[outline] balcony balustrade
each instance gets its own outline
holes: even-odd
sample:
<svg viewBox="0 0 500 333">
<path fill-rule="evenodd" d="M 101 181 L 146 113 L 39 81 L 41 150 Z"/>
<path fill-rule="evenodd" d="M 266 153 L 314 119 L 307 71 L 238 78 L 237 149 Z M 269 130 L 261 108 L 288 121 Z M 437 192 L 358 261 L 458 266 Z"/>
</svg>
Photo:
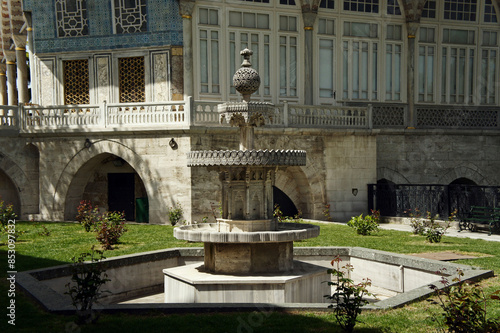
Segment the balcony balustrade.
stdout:
<svg viewBox="0 0 500 333">
<path fill-rule="evenodd" d="M 21 106 L 0 106 L 0 133 L 12 132 L 27 133 L 87 132 L 146 131 L 152 130 L 187 129 L 194 127 L 216 127 L 229 126 L 220 122 L 216 106 L 222 102 L 212 101 L 194 101 L 190 98 L 184 101 L 175 101 L 159 103 L 105 103 L 101 105 Z M 410 126 L 407 104 L 371 104 L 367 106 L 352 106 L 298 105 L 286 103 L 275 105 L 275 113 L 271 120 L 270 127 L 351 129 L 396 128 L 406 128 Z M 421 106 L 417 105 L 415 109 L 415 119 L 412 123 L 418 128 L 427 129 L 437 128 L 444 129 L 487 129 L 500 130 L 500 108 L 496 107 Z"/>
</svg>

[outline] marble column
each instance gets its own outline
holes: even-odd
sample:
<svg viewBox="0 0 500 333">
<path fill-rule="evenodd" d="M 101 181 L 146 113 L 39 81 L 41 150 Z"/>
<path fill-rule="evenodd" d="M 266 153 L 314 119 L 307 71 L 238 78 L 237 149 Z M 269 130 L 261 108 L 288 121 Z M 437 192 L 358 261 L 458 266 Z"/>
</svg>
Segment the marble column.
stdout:
<svg viewBox="0 0 500 333">
<path fill-rule="evenodd" d="M 184 71 L 183 69 L 184 77 L 184 99 L 187 100 L 187 97 L 195 95 L 194 94 L 193 61 L 193 46 L 192 15 L 195 4 L 195 0 L 179 0 L 179 9 L 183 24 L 183 61 Z"/>
<path fill-rule="evenodd" d="M 418 29 L 419 24 L 416 22 L 407 22 L 408 37 L 408 48 L 407 52 L 408 56 L 407 69 L 407 90 L 408 112 L 408 120 L 407 127 L 413 129 L 416 125 L 415 102 L 415 41 L 415 36 Z"/>
<path fill-rule="evenodd" d="M 313 105 L 314 101 L 314 79 L 313 60 L 314 56 L 313 47 L 313 28 L 317 15 L 318 10 L 317 6 L 307 4 L 302 6 L 302 14 L 304 25 L 305 34 L 304 57 L 304 66 L 305 70 L 304 83 L 304 103 L 307 105 Z"/>
<path fill-rule="evenodd" d="M 0 63 L 0 105 L 8 105 L 7 86 L 6 67 L 6 63 Z"/>
<path fill-rule="evenodd" d="M 7 70 L 6 69 L 7 77 L 7 83 L 8 105 L 17 105 L 18 103 L 17 91 L 16 82 L 16 73 L 17 69 L 15 59 L 15 52 L 11 51 L 5 51 L 6 64 Z"/>
<path fill-rule="evenodd" d="M 26 35 L 13 35 L 12 38 L 14 42 L 15 46 L 15 50 L 17 67 L 17 80 L 18 98 L 18 102 L 22 104 L 28 103 L 30 99 L 28 88 L 28 72 L 26 52 Z"/>
</svg>

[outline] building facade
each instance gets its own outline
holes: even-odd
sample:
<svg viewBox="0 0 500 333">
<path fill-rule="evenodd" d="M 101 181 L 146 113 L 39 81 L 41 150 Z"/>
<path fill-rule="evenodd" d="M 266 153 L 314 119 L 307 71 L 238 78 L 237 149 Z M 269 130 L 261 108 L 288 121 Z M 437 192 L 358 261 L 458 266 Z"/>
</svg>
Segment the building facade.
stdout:
<svg viewBox="0 0 500 333">
<path fill-rule="evenodd" d="M 210 216 L 220 197 L 220 186 L 212 171 L 186 168 L 186 152 L 203 149 L 234 149 L 237 145 L 236 130 L 219 123 L 215 107 L 220 102 L 241 100 L 232 85 L 232 76 L 242 61 L 239 51 L 247 47 L 253 51 L 252 66 L 261 74 L 261 86 L 251 99 L 275 103 L 277 113 L 271 125 L 257 131 L 257 148 L 302 149 L 308 151 L 308 165 L 280 171 L 276 180 L 276 196 L 285 198 L 306 217 L 321 219 L 328 213 L 337 221 L 367 212 L 367 185 L 379 181 L 401 184 L 447 184 L 460 181 L 482 185 L 500 186 L 500 26 L 498 20 L 500 2 L 496 0 L 252 0 L 51 0 L 51 5 L 32 0 L 2 1 L 2 50 L 4 62 L 0 65 L 0 96 L 3 103 L 0 133 L 0 193 L 5 200 L 14 203 L 23 218 L 73 220 L 79 200 L 90 200 L 104 209 L 125 210 L 129 219 L 165 224 L 169 208 L 179 203 L 184 209 L 186 221 Z"/>
</svg>

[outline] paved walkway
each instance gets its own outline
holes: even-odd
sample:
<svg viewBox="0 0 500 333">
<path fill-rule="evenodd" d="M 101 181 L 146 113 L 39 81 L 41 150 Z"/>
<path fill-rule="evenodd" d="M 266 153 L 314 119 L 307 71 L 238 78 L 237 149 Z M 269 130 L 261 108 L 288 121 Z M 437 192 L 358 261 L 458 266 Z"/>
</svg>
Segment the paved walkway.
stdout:
<svg viewBox="0 0 500 333">
<path fill-rule="evenodd" d="M 446 232 L 445 236 L 448 236 L 461 238 L 482 239 L 482 240 L 500 242 L 500 234 L 493 234 L 490 236 L 488 236 L 488 232 L 486 230 L 482 230 L 477 232 L 471 232 L 467 230 L 462 231 L 458 231 L 458 229 L 454 228 L 449 228 Z M 382 223 L 378 226 L 382 229 L 395 230 L 412 232 L 412 229 L 410 225 L 404 224 Z"/>
</svg>

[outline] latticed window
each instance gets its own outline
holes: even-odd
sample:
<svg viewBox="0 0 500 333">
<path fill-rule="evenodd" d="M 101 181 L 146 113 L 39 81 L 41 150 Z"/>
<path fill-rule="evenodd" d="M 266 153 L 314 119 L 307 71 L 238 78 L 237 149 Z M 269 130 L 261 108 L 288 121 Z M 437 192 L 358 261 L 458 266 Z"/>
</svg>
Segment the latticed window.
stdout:
<svg viewBox="0 0 500 333">
<path fill-rule="evenodd" d="M 145 70 L 144 57 L 132 57 L 128 58 L 119 58 L 119 103 L 140 102 L 145 102 Z"/>
<path fill-rule="evenodd" d="M 444 19 L 454 20 L 469 21 L 476 21 L 477 4 L 477 0 L 444 0 Z"/>
<path fill-rule="evenodd" d="M 57 31 L 58 37 L 72 37 L 88 35 L 88 28 L 86 0 L 56 0 L 55 4 L 56 6 L 56 13 Z"/>
<path fill-rule="evenodd" d="M 436 0 L 427 0 L 422 11 L 422 17 L 425 18 L 436 18 Z"/>
<path fill-rule="evenodd" d="M 280 0 L 280 4 L 283 5 L 291 5 L 295 6 L 296 5 L 295 0 Z"/>
<path fill-rule="evenodd" d="M 63 61 L 64 90 L 64 102 L 66 105 L 75 104 L 90 104 L 89 95 L 89 77 L 88 60 L 84 59 L 82 60 L 71 60 Z"/>
<path fill-rule="evenodd" d="M 377 0 L 344 0 L 344 10 L 351 11 L 363 12 L 368 13 L 378 13 L 379 11 L 379 1 Z"/>
<path fill-rule="evenodd" d="M 146 0 L 114 0 L 114 11 L 115 27 L 116 33 L 120 34 L 125 33 L 132 33 L 143 32 L 147 31 L 147 23 L 146 4 Z"/>
<path fill-rule="evenodd" d="M 335 1 L 333 0 L 321 0 L 320 4 L 320 8 L 335 9 Z"/>
<path fill-rule="evenodd" d="M 484 8 L 484 22 L 492 23 L 496 23 L 497 22 L 497 18 L 495 8 L 491 0 L 486 0 Z"/>
<path fill-rule="evenodd" d="M 401 15 L 401 11 L 397 0 L 388 0 L 387 3 L 387 14 L 392 15 Z"/>
</svg>

